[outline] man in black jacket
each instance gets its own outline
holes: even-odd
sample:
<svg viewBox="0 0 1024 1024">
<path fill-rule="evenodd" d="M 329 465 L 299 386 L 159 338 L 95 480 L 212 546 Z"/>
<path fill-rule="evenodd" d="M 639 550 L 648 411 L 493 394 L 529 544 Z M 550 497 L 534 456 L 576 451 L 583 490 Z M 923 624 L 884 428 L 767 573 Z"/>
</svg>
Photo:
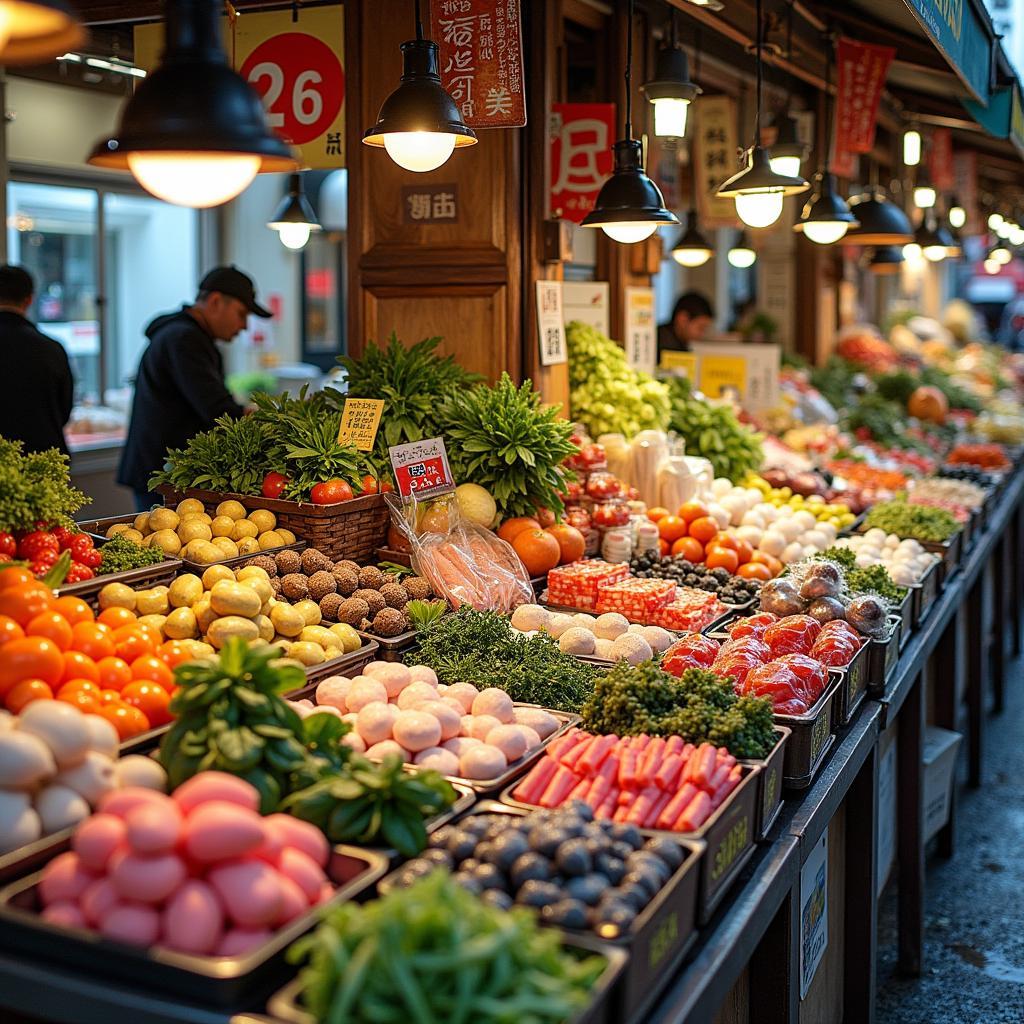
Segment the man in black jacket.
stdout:
<svg viewBox="0 0 1024 1024">
<path fill-rule="evenodd" d="M 149 477 L 164 466 L 167 448 L 181 448 L 195 434 L 213 428 L 215 419 L 226 413 L 236 417 L 244 412 L 225 386 L 223 361 L 215 341 L 231 341 L 246 325 L 249 313 L 268 319 L 272 314 L 256 302 L 253 280 L 232 266 L 215 268 L 202 279 L 196 301 L 177 312 L 158 316 L 145 330 L 150 342 L 142 355 L 135 384 L 131 420 L 117 480 L 135 492 L 138 510 L 145 511 L 160 497 L 149 492 Z"/>
<path fill-rule="evenodd" d="M 57 448 L 66 454 L 68 450 L 62 430 L 70 417 L 73 400 L 73 379 L 67 354 L 61 344 L 39 332 L 26 316 L 33 299 L 34 285 L 30 274 L 20 266 L 0 265 L 0 349 L 6 357 L 4 363 L 13 371 L 0 404 L 0 435 L 8 439 L 23 441 L 25 452 Z"/>
</svg>

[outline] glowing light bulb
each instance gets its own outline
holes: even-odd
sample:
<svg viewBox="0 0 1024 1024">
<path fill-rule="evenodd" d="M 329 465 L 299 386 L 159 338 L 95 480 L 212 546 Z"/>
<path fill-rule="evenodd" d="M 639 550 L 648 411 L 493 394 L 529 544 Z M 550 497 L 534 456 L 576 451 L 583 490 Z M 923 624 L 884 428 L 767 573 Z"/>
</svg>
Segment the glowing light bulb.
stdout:
<svg viewBox="0 0 1024 1024">
<path fill-rule="evenodd" d="M 449 133 L 425 132 L 396 132 L 383 134 L 385 149 L 393 161 L 405 169 L 419 173 L 431 171 L 444 164 L 451 155 L 455 147 L 456 136 Z"/>
<path fill-rule="evenodd" d="M 142 151 L 129 153 L 127 159 L 129 168 L 136 179 L 151 194 L 169 203 L 196 208 L 207 208 L 222 204 L 236 197 L 252 182 L 258 171 L 261 161 L 259 156 L 224 153 L 202 153 Z"/>
<path fill-rule="evenodd" d="M 816 243 L 823 245 L 834 244 L 843 238 L 847 233 L 849 226 L 848 222 L 830 221 L 823 221 L 813 222 L 809 221 L 804 223 L 803 232 L 807 238 Z"/>
<path fill-rule="evenodd" d="M 707 263 L 711 256 L 711 252 L 706 249 L 677 249 L 672 249 L 672 255 L 676 262 L 687 268 L 696 268 L 702 266 Z"/>
<path fill-rule="evenodd" d="M 648 238 L 654 233 L 658 226 L 656 222 L 620 222 L 600 225 L 606 235 L 615 241 L 625 244 L 632 244 L 640 242 Z"/>
<path fill-rule="evenodd" d="M 909 262 L 914 262 L 919 261 L 922 257 L 922 247 L 916 242 L 912 242 L 904 245 L 902 252 L 905 260 Z"/>
<path fill-rule="evenodd" d="M 916 206 L 920 209 L 928 209 L 934 207 L 937 198 L 937 194 L 935 188 L 927 186 L 918 186 L 914 188 L 914 201 Z"/>
<path fill-rule="evenodd" d="M 1007 220 L 1003 220 L 995 230 L 998 237 L 1005 239 L 1009 237 L 1013 229 L 1013 226 L 1011 222 Z"/>
<path fill-rule="evenodd" d="M 989 258 L 984 261 L 983 266 L 986 273 L 990 275 L 994 275 L 1000 272 L 1002 265 L 999 261 L 992 258 Z"/>
<path fill-rule="evenodd" d="M 311 225 L 302 223 L 289 223 L 281 225 L 278 230 L 281 243 L 287 248 L 293 250 L 301 250 L 307 243 L 311 233 Z"/>
<path fill-rule="evenodd" d="M 770 226 L 778 219 L 782 212 L 784 200 L 784 194 L 782 190 L 777 191 L 755 192 L 737 195 L 735 199 L 737 213 L 741 220 L 749 226 L 759 228 Z"/>
<path fill-rule="evenodd" d="M 920 132 L 915 129 L 910 129 L 904 133 L 903 142 L 904 164 L 907 166 L 916 166 L 920 163 L 922 147 L 922 141 Z"/>
<path fill-rule="evenodd" d="M 772 171 L 779 175 L 797 178 L 801 177 L 801 158 L 798 156 L 790 156 L 777 156 L 771 157 L 769 162 Z"/>
<path fill-rule="evenodd" d="M 938 245 L 930 245 L 923 248 L 923 252 L 924 258 L 931 262 L 939 262 L 946 258 L 948 254 L 944 246 Z"/>
<path fill-rule="evenodd" d="M 733 248 L 728 253 L 727 259 L 731 265 L 739 269 L 746 269 L 753 265 L 756 260 L 756 253 L 753 249 L 745 248 Z"/>
<path fill-rule="evenodd" d="M 989 228 L 994 231 L 998 230 L 1004 222 L 1002 215 L 997 212 L 989 215 L 987 222 Z"/>
<path fill-rule="evenodd" d="M 654 114 L 654 132 L 656 136 L 681 138 L 685 136 L 690 100 L 677 98 L 660 98 L 653 100 Z"/>
<path fill-rule="evenodd" d="M 949 221 L 952 227 L 958 230 L 964 226 L 967 218 L 965 210 L 959 206 L 952 206 L 949 211 Z"/>
</svg>

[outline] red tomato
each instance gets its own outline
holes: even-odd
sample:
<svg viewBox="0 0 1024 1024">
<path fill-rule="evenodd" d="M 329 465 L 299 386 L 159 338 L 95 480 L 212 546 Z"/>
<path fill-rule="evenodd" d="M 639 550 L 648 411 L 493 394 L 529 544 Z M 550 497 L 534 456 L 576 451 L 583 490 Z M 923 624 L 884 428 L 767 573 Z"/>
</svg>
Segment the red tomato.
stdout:
<svg viewBox="0 0 1024 1024">
<path fill-rule="evenodd" d="M 378 493 L 379 487 L 377 479 L 370 474 L 366 474 L 362 479 L 360 496 L 369 495 Z"/>
<path fill-rule="evenodd" d="M 706 563 L 707 569 L 723 568 L 730 573 L 735 573 L 738 567 L 738 556 L 736 552 L 727 548 L 711 545 L 707 550 Z"/>
<path fill-rule="evenodd" d="M 279 498 L 288 482 L 288 478 L 282 474 L 277 472 L 268 472 L 265 476 L 262 482 L 261 492 L 263 497 L 270 498 Z"/>
<path fill-rule="evenodd" d="M 84 555 L 94 550 L 94 545 L 91 537 L 88 534 L 82 533 L 74 536 L 70 541 L 68 546 L 74 560 L 85 563 Z"/>
<path fill-rule="evenodd" d="M 317 484 L 311 489 L 310 500 L 315 504 L 325 505 L 339 503 L 353 499 L 353 492 L 351 486 L 342 479 L 332 479 Z"/>
<path fill-rule="evenodd" d="M 0 553 L 12 557 L 16 554 L 17 546 L 15 539 L 10 533 L 4 532 L 0 532 Z"/>
</svg>

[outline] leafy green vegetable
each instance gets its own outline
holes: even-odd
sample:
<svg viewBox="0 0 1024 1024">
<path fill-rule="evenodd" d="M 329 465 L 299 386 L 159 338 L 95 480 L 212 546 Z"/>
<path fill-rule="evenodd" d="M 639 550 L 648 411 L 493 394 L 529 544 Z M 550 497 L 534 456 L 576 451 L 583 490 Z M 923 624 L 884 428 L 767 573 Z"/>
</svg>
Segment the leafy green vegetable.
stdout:
<svg viewBox="0 0 1024 1024">
<path fill-rule="evenodd" d="M 812 556 L 814 560 L 832 562 L 840 568 L 848 590 L 854 594 L 871 592 L 879 595 L 896 604 L 902 601 L 907 592 L 907 588 L 896 585 L 886 568 L 881 564 L 863 568 L 856 567 L 856 554 L 852 549 L 834 546 Z"/>
<path fill-rule="evenodd" d="M 418 631 L 426 630 L 438 622 L 448 609 L 447 602 L 440 600 L 429 601 L 419 600 L 412 600 L 407 603 L 404 610 L 413 628 Z"/>
<path fill-rule="evenodd" d="M 730 681 L 705 670 L 690 667 L 678 678 L 649 661 L 636 666 L 620 660 L 610 671 L 597 677 L 591 696 L 582 708 L 583 728 L 595 734 L 680 736 L 694 745 L 707 742 L 726 747 L 736 757 L 762 758 L 768 754 L 776 742 L 773 726 L 771 701 L 764 698 L 735 695 Z"/>
<path fill-rule="evenodd" d="M 0 529 L 9 532 L 34 529 L 36 523 L 43 523 L 50 527 L 61 525 L 70 526 L 75 513 L 90 500 L 85 494 L 71 486 L 69 474 L 69 458 L 57 449 L 27 453 L 23 453 L 23 443 L 0 437 Z"/>
<path fill-rule="evenodd" d="M 878 503 L 870 509 L 864 521 L 864 529 L 878 528 L 903 538 L 913 538 L 923 542 L 941 543 L 953 536 L 959 528 L 957 521 L 950 513 L 937 507 L 910 504 L 894 500 Z"/>
<path fill-rule="evenodd" d="M 853 391 L 854 379 L 860 371 L 851 363 L 834 354 L 823 366 L 812 370 L 810 380 L 813 386 L 837 409 L 846 407 L 850 402 Z"/>
<path fill-rule="evenodd" d="M 419 635 L 418 663 L 432 667 L 443 683 L 472 682 L 480 688 L 495 686 L 505 690 L 515 701 L 538 704 L 550 709 L 576 713 L 591 693 L 597 669 L 560 650 L 557 642 L 545 634 L 527 635 L 514 633 L 507 619 L 494 612 L 478 612 L 464 605 L 454 614 L 448 615 Z"/>
<path fill-rule="evenodd" d="M 145 547 L 119 535 L 115 535 L 99 548 L 103 559 L 95 572 L 98 576 L 156 564 L 164 560 L 165 555 L 162 549 L 156 546 Z"/>
<path fill-rule="evenodd" d="M 459 885 L 441 868 L 405 889 L 395 888 L 383 897 L 364 904 L 348 902 L 330 910 L 314 933 L 297 941 L 287 952 L 291 963 L 307 963 L 300 973 L 302 1007 L 318 1021 L 357 1024 L 561 1024 L 587 1005 L 592 987 L 606 966 L 603 956 L 578 957 L 564 950 L 559 930 L 540 927 L 533 912 L 521 907 L 506 911 L 492 907 Z"/>
<path fill-rule="evenodd" d="M 439 428 L 446 438 L 450 462 L 455 478 L 461 483 L 474 483 L 486 489 L 494 498 L 502 517 L 534 515 L 538 507 L 545 507 L 560 515 L 563 505 L 560 495 L 566 484 L 561 462 L 577 450 L 571 440 L 573 425 L 558 416 L 559 407 L 543 407 L 529 379 L 517 388 L 507 373 L 503 375 L 493 388 L 483 384 L 451 393 L 440 409 Z"/>
</svg>

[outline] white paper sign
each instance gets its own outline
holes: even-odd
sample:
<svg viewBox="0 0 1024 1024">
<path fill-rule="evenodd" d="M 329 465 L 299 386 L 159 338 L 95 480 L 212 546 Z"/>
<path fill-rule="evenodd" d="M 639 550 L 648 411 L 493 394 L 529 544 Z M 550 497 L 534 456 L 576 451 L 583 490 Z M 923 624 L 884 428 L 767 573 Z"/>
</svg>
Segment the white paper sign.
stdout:
<svg viewBox="0 0 1024 1024">
<path fill-rule="evenodd" d="M 609 323 L 609 282 L 562 282 L 563 315 L 565 324 L 576 320 L 587 324 L 606 336 L 610 336 Z"/>
<path fill-rule="evenodd" d="M 800 999 L 805 998 L 819 964 L 828 945 L 828 829 L 826 828 L 801 870 L 800 881 Z"/>
<path fill-rule="evenodd" d="M 546 366 L 567 363 L 567 352 L 562 301 L 562 282 L 539 280 L 536 284 L 537 317 L 541 364 Z"/>
<path fill-rule="evenodd" d="M 741 358 L 746 362 L 745 389 L 741 397 L 743 407 L 750 413 L 778 407 L 780 400 L 778 381 L 781 363 L 781 346 L 774 344 L 720 342 L 701 342 L 691 345 L 692 351 L 702 359 L 708 357 Z"/>
<path fill-rule="evenodd" d="M 654 373 L 657 361 L 657 327 L 655 319 L 654 290 L 647 287 L 626 287 L 624 291 L 625 303 L 625 348 L 628 366 L 647 373 Z"/>
</svg>

